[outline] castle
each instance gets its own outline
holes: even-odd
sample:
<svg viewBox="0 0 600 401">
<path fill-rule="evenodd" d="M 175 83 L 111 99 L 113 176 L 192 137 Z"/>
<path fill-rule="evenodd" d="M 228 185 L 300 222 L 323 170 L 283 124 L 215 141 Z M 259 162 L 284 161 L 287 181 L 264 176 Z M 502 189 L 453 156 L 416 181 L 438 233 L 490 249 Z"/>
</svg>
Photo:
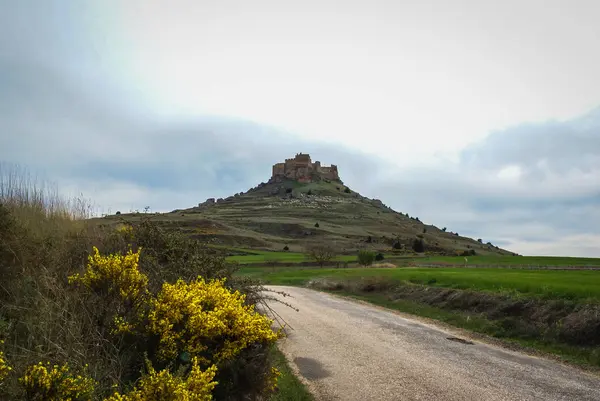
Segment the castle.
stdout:
<svg viewBox="0 0 600 401">
<path fill-rule="evenodd" d="M 311 182 L 316 179 L 340 180 L 337 166 L 335 164 L 328 167 L 321 166 L 319 161 L 312 162 L 309 154 L 298 153 L 293 159 L 286 159 L 284 163 L 273 164 L 272 181 L 281 181 L 284 179 L 290 179 L 305 183 Z"/>
</svg>

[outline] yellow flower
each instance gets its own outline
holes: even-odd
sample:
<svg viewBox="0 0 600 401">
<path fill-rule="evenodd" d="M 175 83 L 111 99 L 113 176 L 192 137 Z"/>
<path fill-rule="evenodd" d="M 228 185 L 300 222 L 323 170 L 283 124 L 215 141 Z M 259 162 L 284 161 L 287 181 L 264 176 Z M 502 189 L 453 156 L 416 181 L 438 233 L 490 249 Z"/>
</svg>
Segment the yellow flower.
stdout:
<svg viewBox="0 0 600 401">
<path fill-rule="evenodd" d="M 146 329 L 150 334 L 158 336 L 159 340 L 158 356 L 163 360 L 172 360 L 183 352 L 199 357 L 202 363 L 210 364 L 232 359 L 248 346 L 257 343 L 274 343 L 279 337 L 279 333 L 275 333 L 271 328 L 272 320 L 254 311 L 254 307 L 244 304 L 245 296 L 237 292 L 231 292 L 223 285 L 225 280 L 217 280 L 206 283 L 201 277 L 189 283 L 179 279 L 175 284 L 165 283 L 156 298 L 151 300 L 148 322 Z M 207 351 L 212 356 L 206 357 Z"/>
<path fill-rule="evenodd" d="M 191 370 L 186 379 L 172 375 L 168 370 L 155 371 L 152 366 L 148 362 L 148 369 L 149 373 L 141 378 L 140 382 L 133 391 L 125 395 L 116 393 L 103 401 L 209 401 L 213 398 L 211 392 L 217 384 L 213 379 L 217 371 L 215 365 L 205 371 L 201 371 L 197 358 L 193 358 Z"/>
<path fill-rule="evenodd" d="M 24 387 L 27 399 L 31 399 L 49 401 L 86 401 L 91 400 L 96 383 L 92 378 L 79 375 L 73 377 L 67 363 L 60 367 L 58 365 L 50 366 L 49 361 L 45 365 L 40 361 L 38 364 L 28 367 L 23 377 L 19 379 L 20 383 Z"/>
<path fill-rule="evenodd" d="M 0 351 L 0 382 L 4 380 L 8 375 L 12 369 L 8 364 L 2 351 Z M 4 343 L 4 341 L 0 341 L 0 345 Z"/>
<path fill-rule="evenodd" d="M 88 257 L 88 263 L 86 271 L 83 276 L 77 274 L 69 277 L 69 283 L 80 282 L 88 288 L 95 290 L 99 290 L 106 289 L 110 292 L 118 292 L 122 299 L 134 301 L 138 300 L 140 296 L 147 293 L 148 277 L 139 271 L 138 267 L 141 249 L 134 253 L 131 250 L 125 255 L 112 254 L 107 256 L 100 255 L 99 250 L 94 246 L 93 254 Z"/>
</svg>

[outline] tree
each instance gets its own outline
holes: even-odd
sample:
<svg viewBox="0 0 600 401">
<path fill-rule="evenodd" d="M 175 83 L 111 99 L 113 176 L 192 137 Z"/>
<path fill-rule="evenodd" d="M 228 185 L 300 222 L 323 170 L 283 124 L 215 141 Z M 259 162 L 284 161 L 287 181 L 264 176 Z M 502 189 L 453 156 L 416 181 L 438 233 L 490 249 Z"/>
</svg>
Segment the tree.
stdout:
<svg viewBox="0 0 600 401">
<path fill-rule="evenodd" d="M 345 187 L 345 188 L 344 192 L 347 193 L 351 193 L 351 191 L 349 187 Z"/>
<path fill-rule="evenodd" d="M 384 260 L 384 255 L 381 253 L 377 253 L 377 255 L 375 257 L 375 261 L 380 261 Z"/>
<path fill-rule="evenodd" d="M 424 242 L 422 238 L 417 238 L 413 240 L 412 248 L 413 250 L 418 253 L 422 253 L 425 251 L 425 247 Z"/>
<path fill-rule="evenodd" d="M 307 193 L 308 196 L 311 196 L 312 194 L 312 190 L 309 190 Z"/>
<path fill-rule="evenodd" d="M 360 250 L 358 254 L 358 258 L 357 259 L 359 264 L 363 266 L 368 266 L 372 264 L 375 260 L 376 256 L 375 252 L 367 250 Z"/>
<path fill-rule="evenodd" d="M 480 238 L 476 240 L 480 243 L 482 243 L 482 239 Z"/>
<path fill-rule="evenodd" d="M 330 245 L 324 244 L 315 244 L 307 247 L 307 252 L 309 257 L 314 260 L 322 267 L 323 267 L 325 263 L 330 261 L 334 258 L 335 254 L 334 250 Z"/>
<path fill-rule="evenodd" d="M 318 221 L 314 226 L 314 227 L 319 228 L 320 227 Z"/>
<path fill-rule="evenodd" d="M 289 247 L 287 246 L 288 245 L 284 246 L 283 250 L 285 251 L 289 251 Z"/>
<path fill-rule="evenodd" d="M 446 232 L 447 230 L 446 226 L 445 228 L 444 226 L 442 229 L 443 232 Z"/>
</svg>

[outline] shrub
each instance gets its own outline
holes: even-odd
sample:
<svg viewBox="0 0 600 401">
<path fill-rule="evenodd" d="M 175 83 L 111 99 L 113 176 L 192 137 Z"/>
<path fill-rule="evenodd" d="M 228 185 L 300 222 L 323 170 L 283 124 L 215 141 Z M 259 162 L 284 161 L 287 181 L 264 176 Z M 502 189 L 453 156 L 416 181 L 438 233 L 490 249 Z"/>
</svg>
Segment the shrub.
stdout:
<svg viewBox="0 0 600 401">
<path fill-rule="evenodd" d="M 291 188 L 286 188 L 286 191 L 285 189 L 286 194 L 288 194 L 292 193 L 293 189 Z"/>
<path fill-rule="evenodd" d="M 376 256 L 375 252 L 367 250 L 360 250 L 358 254 L 357 260 L 360 265 L 364 266 L 368 266 L 372 264 L 375 260 Z"/>
<path fill-rule="evenodd" d="M 284 246 L 283 250 L 285 251 L 289 251 L 289 246 L 285 245 L 287 246 Z"/>
<path fill-rule="evenodd" d="M 314 244 L 307 247 L 307 252 L 309 257 L 317 262 L 322 268 L 325 263 L 330 261 L 334 258 L 335 254 L 334 250 L 330 245 L 326 244 Z"/>
<path fill-rule="evenodd" d="M 318 222 L 316 223 L 315 223 L 314 227 L 319 228 L 320 227 Z"/>
<path fill-rule="evenodd" d="M 384 255 L 381 253 L 377 253 L 377 255 L 375 257 L 375 261 L 383 261 L 384 259 Z"/>
<path fill-rule="evenodd" d="M 26 400 L 55 401 L 62 401 L 66 400 L 77 401 L 86 401 L 91 400 L 96 383 L 91 377 L 79 375 L 73 376 L 67 363 L 60 367 L 57 365 L 51 366 L 48 361 L 45 366 L 41 361 L 36 365 L 30 366 L 26 371 L 23 377 L 19 380 L 25 391 Z"/>
<path fill-rule="evenodd" d="M 122 212 L 118 211 L 117 210 L 116 215 L 121 215 L 121 213 Z"/>
<path fill-rule="evenodd" d="M 351 193 L 351 191 L 349 187 L 345 187 L 344 192 L 347 193 Z"/>
<path fill-rule="evenodd" d="M 425 252 L 425 246 L 424 242 L 422 238 L 417 238 L 415 239 L 414 240 L 412 246 L 413 251 L 418 252 L 416 253 L 421 253 Z"/>
<path fill-rule="evenodd" d="M 393 248 L 396 249 L 402 249 L 402 243 L 401 245 L 400 241 L 395 241 L 393 245 Z"/>
<path fill-rule="evenodd" d="M 309 190 L 307 193 L 308 196 L 311 196 L 312 194 L 312 190 Z"/>
</svg>

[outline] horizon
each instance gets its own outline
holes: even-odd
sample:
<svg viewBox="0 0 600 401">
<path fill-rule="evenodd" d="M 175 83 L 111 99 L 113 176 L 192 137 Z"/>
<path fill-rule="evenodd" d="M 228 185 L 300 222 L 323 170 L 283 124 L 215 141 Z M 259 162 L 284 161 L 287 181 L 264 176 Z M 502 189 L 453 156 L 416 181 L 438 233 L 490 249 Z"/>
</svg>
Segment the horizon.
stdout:
<svg viewBox="0 0 600 401">
<path fill-rule="evenodd" d="M 600 257 L 600 105 L 600 57 L 592 50 L 599 35 L 600 4 L 590 1 L 502 2 L 461 0 L 450 5 L 440 2 L 349 1 L 341 7 L 331 0 L 290 5 L 272 1 L 243 2 L 151 1 L 22 1 L 0 5 L 0 161 L 23 166 L 57 184 L 65 197 L 80 193 L 96 202 L 98 213 L 145 209 L 164 212 L 244 191 L 269 178 L 272 166 L 301 151 L 326 165 L 337 165 L 343 183 L 367 197 L 380 199 L 396 211 L 419 217 L 423 221 L 524 255 Z"/>
</svg>

